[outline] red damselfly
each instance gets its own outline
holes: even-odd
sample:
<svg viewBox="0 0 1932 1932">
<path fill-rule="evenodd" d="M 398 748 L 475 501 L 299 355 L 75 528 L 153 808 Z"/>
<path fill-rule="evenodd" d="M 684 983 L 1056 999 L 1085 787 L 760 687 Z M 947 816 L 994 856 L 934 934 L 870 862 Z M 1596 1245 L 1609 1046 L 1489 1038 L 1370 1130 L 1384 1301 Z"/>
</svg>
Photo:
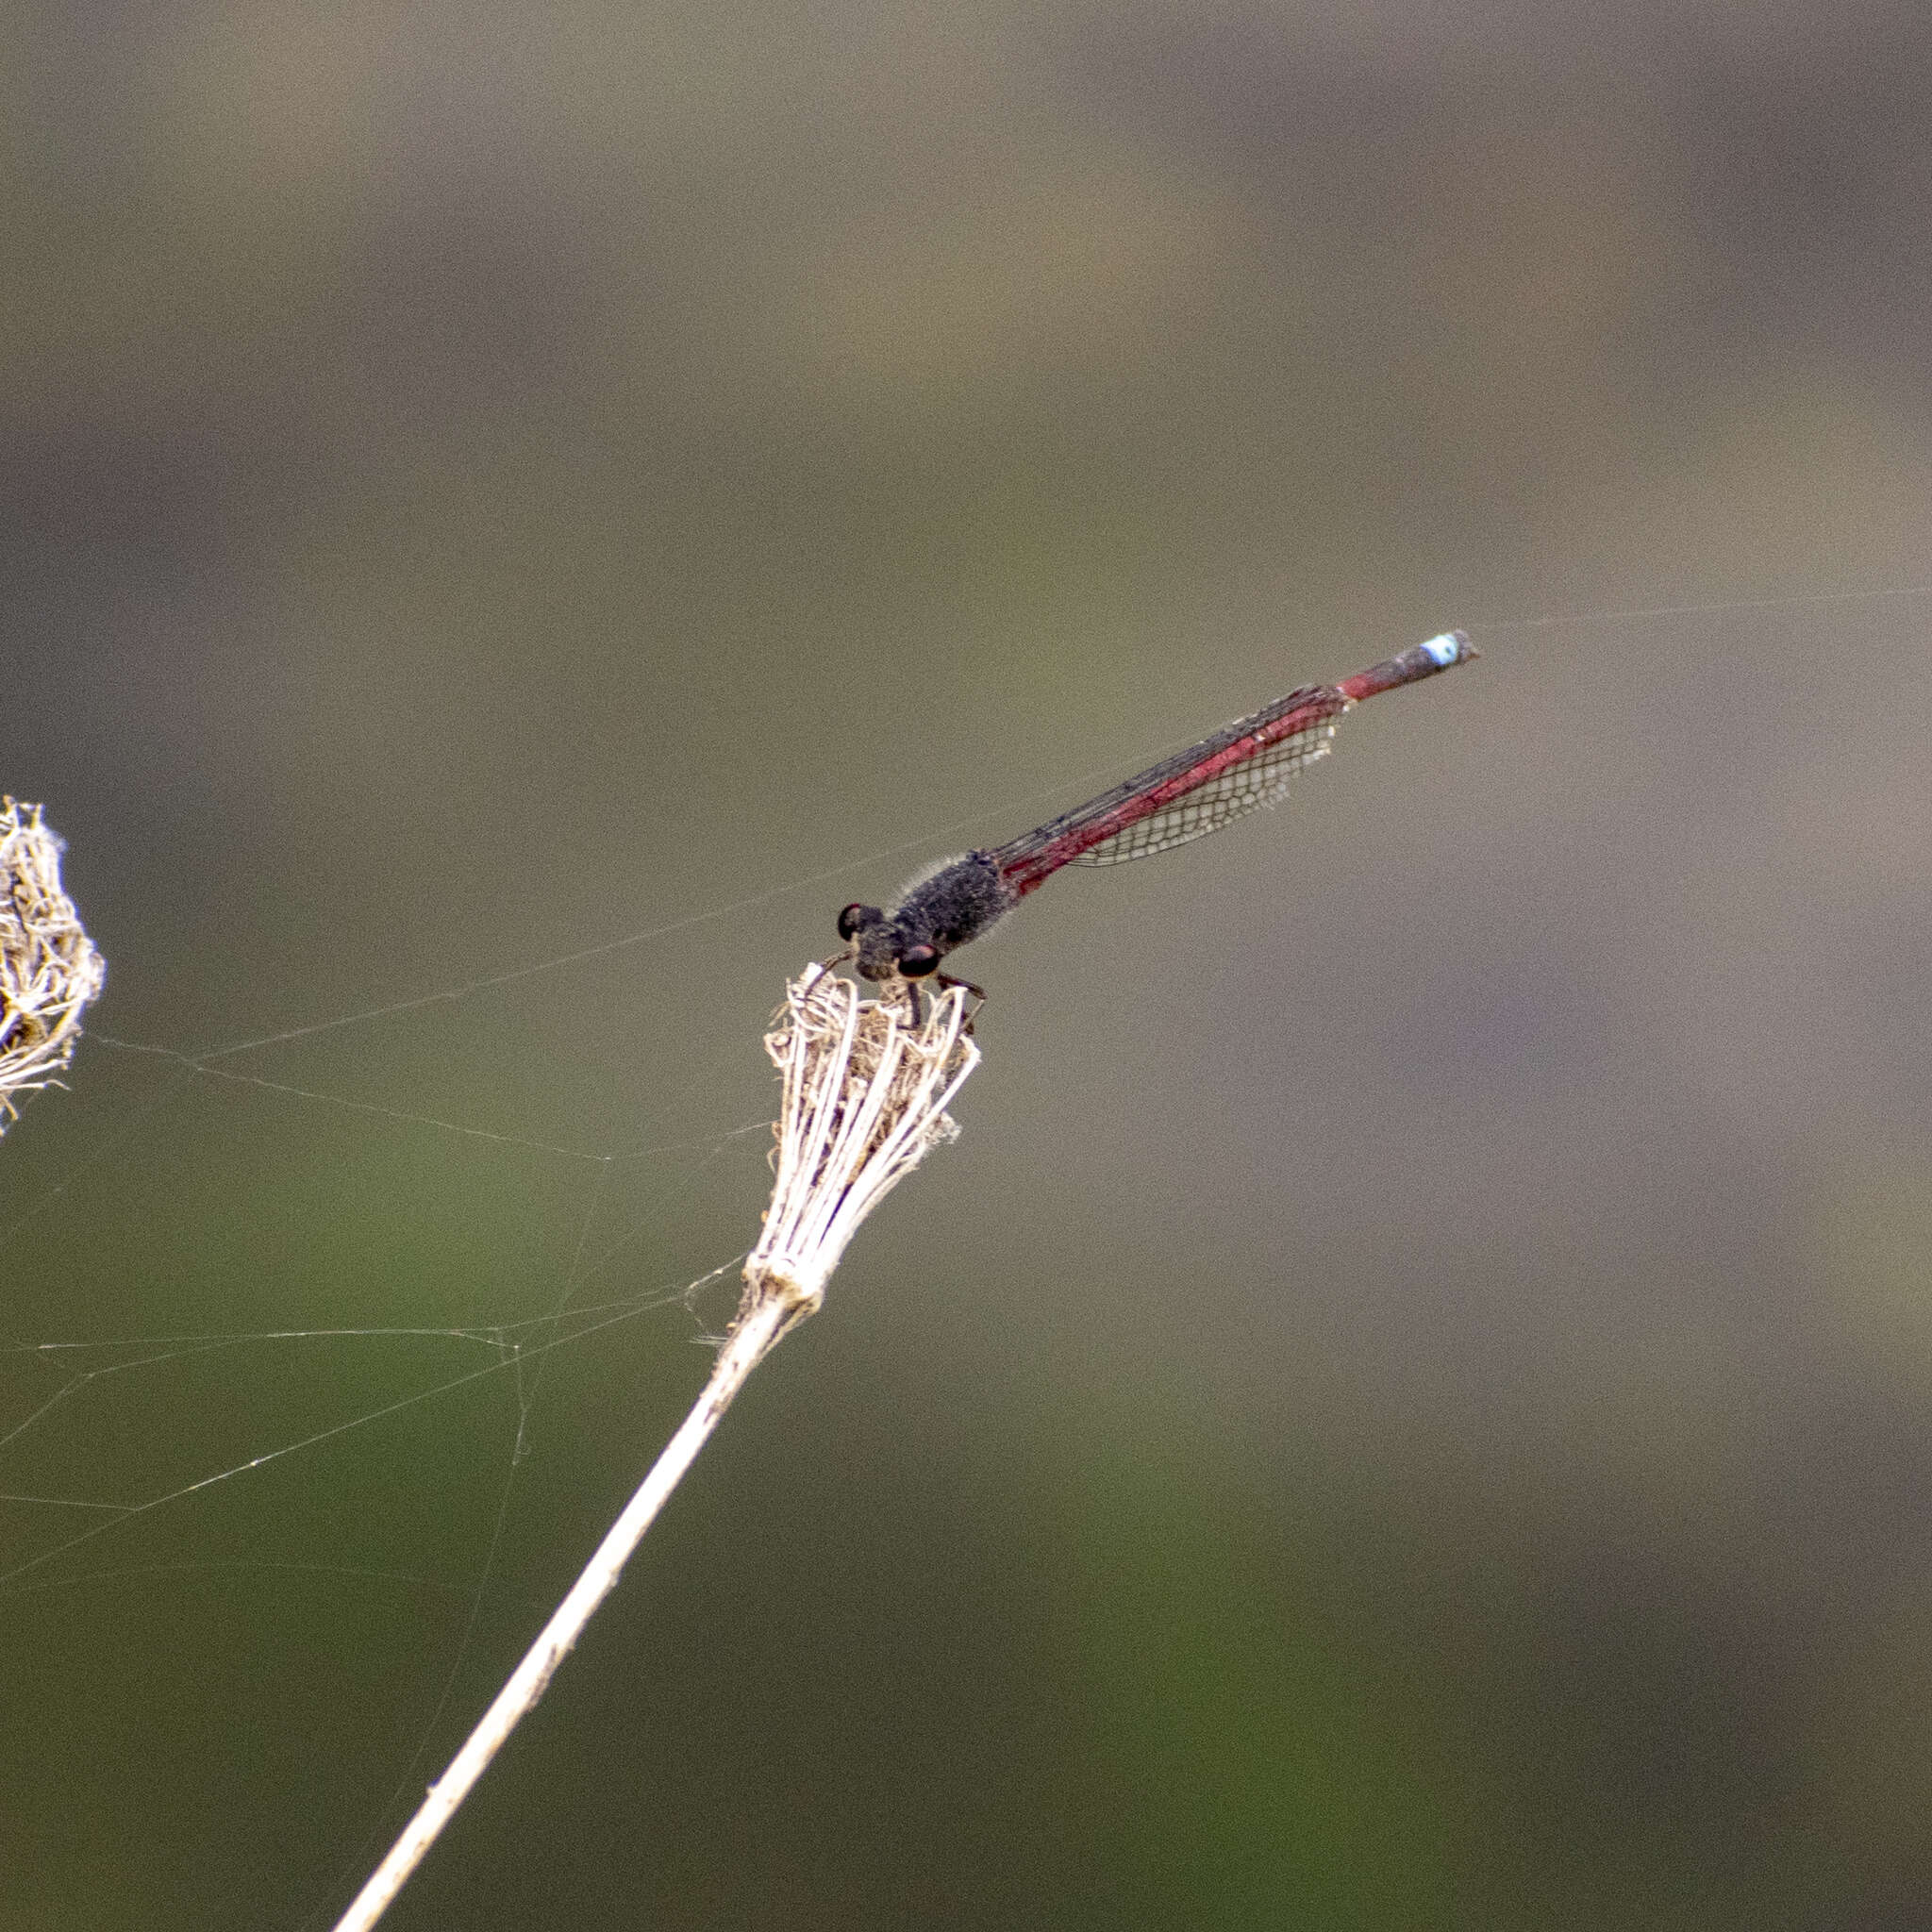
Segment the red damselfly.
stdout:
<svg viewBox="0 0 1932 1932">
<path fill-rule="evenodd" d="M 1190 842 L 1286 795 L 1290 778 L 1328 753 L 1341 717 L 1366 697 L 1435 675 L 1477 656 L 1464 632 L 1451 630 L 1335 684 L 1304 687 L 1162 760 L 1091 801 L 1004 844 L 946 861 L 911 885 L 890 909 L 854 902 L 839 913 L 839 935 L 854 944 L 858 974 L 871 980 L 913 980 L 936 974 L 941 984 L 973 986 L 938 972 L 945 956 L 986 931 L 1057 871 L 1069 864 L 1106 865 L 1131 861 Z"/>
</svg>

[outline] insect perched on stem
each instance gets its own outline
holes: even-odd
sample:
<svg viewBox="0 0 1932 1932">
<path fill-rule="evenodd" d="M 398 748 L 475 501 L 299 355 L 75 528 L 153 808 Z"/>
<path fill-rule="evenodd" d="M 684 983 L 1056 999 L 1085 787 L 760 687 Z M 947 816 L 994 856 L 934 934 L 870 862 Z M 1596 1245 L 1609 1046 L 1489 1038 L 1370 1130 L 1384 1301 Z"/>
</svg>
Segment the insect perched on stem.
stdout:
<svg viewBox="0 0 1932 1932">
<path fill-rule="evenodd" d="M 1149 857 L 1217 831 L 1257 808 L 1280 801 L 1294 774 L 1328 753 L 1341 716 L 1367 697 L 1440 673 L 1478 656 L 1465 633 L 1451 630 L 1335 684 L 1301 688 L 1159 762 L 1073 810 L 996 848 L 976 850 L 945 863 L 909 888 L 891 909 L 854 902 L 837 915 L 838 935 L 851 944 L 859 975 L 873 981 L 936 979 L 941 986 L 961 986 L 983 998 L 980 988 L 938 970 L 948 954 L 984 933 L 1060 868 L 1071 863 L 1109 865 Z"/>
</svg>

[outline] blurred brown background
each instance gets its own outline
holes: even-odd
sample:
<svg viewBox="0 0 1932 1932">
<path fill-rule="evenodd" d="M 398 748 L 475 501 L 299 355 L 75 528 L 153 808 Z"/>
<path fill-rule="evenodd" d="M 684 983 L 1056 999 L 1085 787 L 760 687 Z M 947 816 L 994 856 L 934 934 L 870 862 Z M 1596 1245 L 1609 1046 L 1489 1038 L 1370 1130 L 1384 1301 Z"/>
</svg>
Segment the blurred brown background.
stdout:
<svg viewBox="0 0 1932 1932">
<path fill-rule="evenodd" d="M 112 974 L 66 1093 L 39 1101 L 0 1148 L 0 1434 L 92 1371 L 4 1449 L 0 1922 L 43 1929 L 325 1925 L 497 1683 L 692 1395 L 732 1290 L 630 1315 L 749 1244 L 774 1088 L 757 1039 L 787 972 L 832 946 L 832 911 L 945 853 L 1007 836 L 1234 713 L 1460 622 L 1483 662 L 1363 711 L 1289 808 L 1176 858 L 1055 882 L 970 963 L 993 992 L 964 1132 L 865 1229 L 824 1311 L 766 1367 L 541 1707 L 391 1917 L 405 1926 L 1908 1927 L 1932 1925 L 1932 1113 L 1928 521 L 1932 30 L 1917 6 L 240 6 L 20 8 L 5 27 L 5 789 L 45 803 Z M 442 991 L 662 926 L 656 939 L 217 1061 L 227 1081 L 125 1043 L 199 1053 Z M 559 1304 L 625 1317 L 535 1356 Z M 178 1338 L 371 1331 L 204 1347 Z"/>
</svg>

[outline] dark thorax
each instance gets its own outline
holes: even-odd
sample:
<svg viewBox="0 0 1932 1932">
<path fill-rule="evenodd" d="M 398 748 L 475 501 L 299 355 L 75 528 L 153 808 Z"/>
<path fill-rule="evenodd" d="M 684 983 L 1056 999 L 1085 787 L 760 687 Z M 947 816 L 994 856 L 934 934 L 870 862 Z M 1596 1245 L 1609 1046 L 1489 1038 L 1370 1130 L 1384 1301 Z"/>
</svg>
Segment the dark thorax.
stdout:
<svg viewBox="0 0 1932 1932">
<path fill-rule="evenodd" d="M 1015 903 L 990 854 L 976 851 L 947 862 L 911 885 L 891 910 L 855 905 L 841 915 L 841 933 L 857 943 L 858 974 L 869 979 L 880 980 L 902 974 L 914 977 L 932 972 L 945 954 L 986 932 Z"/>
</svg>

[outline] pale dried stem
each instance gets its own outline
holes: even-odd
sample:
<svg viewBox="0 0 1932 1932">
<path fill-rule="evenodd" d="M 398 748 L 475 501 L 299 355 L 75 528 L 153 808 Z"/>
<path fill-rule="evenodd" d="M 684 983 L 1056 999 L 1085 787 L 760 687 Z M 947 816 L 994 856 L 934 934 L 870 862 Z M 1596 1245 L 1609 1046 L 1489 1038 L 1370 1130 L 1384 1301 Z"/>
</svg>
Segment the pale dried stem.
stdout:
<svg viewBox="0 0 1932 1932">
<path fill-rule="evenodd" d="M 105 985 L 106 964 L 87 936 L 75 906 L 62 890 L 59 873 L 60 840 L 43 824 L 41 807 L 8 798 L 0 801 L 0 1133 L 16 1113 L 15 1096 L 52 1086 L 70 1062 L 81 1033 L 81 1013 Z"/>
<path fill-rule="evenodd" d="M 979 1058 L 965 1030 L 964 992 L 953 988 L 940 995 L 924 1025 L 913 1027 L 897 1002 L 863 1000 L 849 982 L 821 971 L 792 983 L 767 1046 L 783 1080 L 773 1198 L 760 1238 L 742 1270 L 746 1288 L 735 1321 L 701 1395 L 538 1639 L 337 1926 L 336 1932 L 363 1932 L 375 1925 L 524 1715 L 531 1709 L 750 1373 L 790 1328 L 818 1308 L 828 1278 L 860 1222 L 929 1149 L 958 1133 L 943 1110 Z"/>
</svg>

